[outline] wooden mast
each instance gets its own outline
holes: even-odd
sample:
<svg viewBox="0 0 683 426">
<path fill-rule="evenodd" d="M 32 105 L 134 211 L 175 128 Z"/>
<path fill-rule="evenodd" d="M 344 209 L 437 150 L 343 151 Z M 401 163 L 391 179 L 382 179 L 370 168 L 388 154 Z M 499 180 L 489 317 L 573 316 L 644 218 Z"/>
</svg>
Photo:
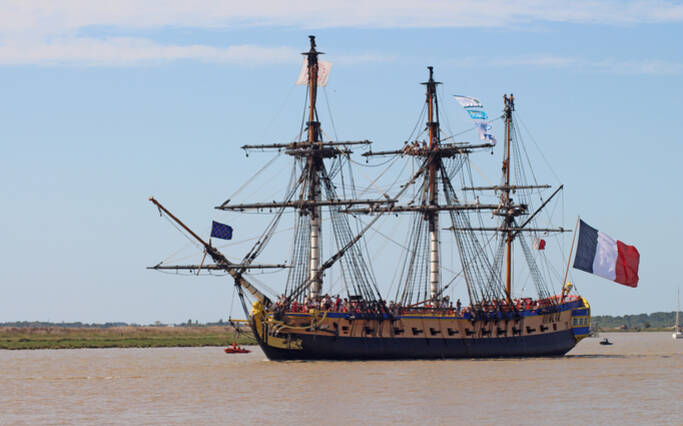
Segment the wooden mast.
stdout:
<svg viewBox="0 0 683 426">
<path fill-rule="evenodd" d="M 308 139 L 310 154 L 308 158 L 309 185 L 308 198 L 313 204 L 309 211 L 310 240 L 309 271 L 310 286 L 309 291 L 311 298 L 318 299 L 322 286 L 322 278 L 320 274 L 321 254 L 321 207 L 315 204 L 320 200 L 320 191 L 319 172 L 322 165 L 322 160 L 319 155 L 314 155 L 314 151 L 319 150 L 318 142 L 320 142 L 320 123 L 316 119 L 316 109 L 318 74 L 318 56 L 320 52 L 316 52 L 315 36 L 310 35 L 310 50 L 304 54 L 307 59 L 309 100 L 309 113 L 307 125 L 308 129 Z"/>
<path fill-rule="evenodd" d="M 350 145 L 370 145 L 371 141 L 323 141 L 319 119 L 316 107 L 319 78 L 322 72 L 318 56 L 323 53 L 316 50 L 315 36 L 309 36 L 310 42 L 309 51 L 301 53 L 305 58 L 304 66 L 307 73 L 304 78 L 307 86 L 306 99 L 308 114 L 304 114 L 306 136 L 301 140 L 291 142 L 256 145 L 242 145 L 245 151 L 252 149 L 276 149 L 301 161 L 303 170 L 296 183 L 297 187 L 296 194 L 291 193 L 286 200 L 280 201 L 230 204 L 230 198 L 215 208 L 236 211 L 253 210 L 260 211 L 264 209 L 280 208 L 279 215 L 286 208 L 296 209 L 298 215 L 309 217 L 307 222 L 309 234 L 307 240 L 308 254 L 303 258 L 296 260 L 298 266 L 300 261 L 306 277 L 295 289 L 296 297 L 304 294 L 314 299 L 318 299 L 322 289 L 322 274 L 359 240 L 365 229 L 355 237 L 327 261 L 322 262 L 321 225 L 322 215 L 321 210 L 322 206 L 351 206 L 361 204 L 369 205 L 373 207 L 389 205 L 398 201 L 394 199 L 324 199 L 322 189 L 325 172 L 324 159 L 351 155 Z M 292 198 L 298 194 L 299 199 Z"/>
<path fill-rule="evenodd" d="M 307 123 L 308 129 L 308 142 L 310 143 L 318 141 L 320 123 L 315 120 L 315 111 L 317 95 L 318 65 L 318 55 L 323 52 L 317 52 L 316 49 L 315 36 L 309 36 L 310 42 L 310 50 L 304 54 L 307 58 L 308 77 L 309 99 L 309 119 Z"/>
<path fill-rule="evenodd" d="M 504 113 L 505 115 L 505 155 L 503 163 L 503 172 L 505 180 L 505 188 L 502 195 L 502 206 L 505 210 L 505 221 L 507 230 L 506 235 L 506 286 L 505 290 L 508 303 L 511 303 L 511 287 L 512 247 L 513 233 L 511 225 L 514 217 L 511 213 L 510 182 L 510 162 L 511 140 L 512 112 L 514 109 L 514 97 L 511 93 L 510 96 L 503 95 L 505 107 Z"/>
<path fill-rule="evenodd" d="M 439 245 L 439 227 L 438 223 L 439 213 L 438 209 L 426 213 L 428 221 L 430 240 L 430 298 L 435 299 L 440 292 L 440 277 L 439 264 L 440 260 Z M 429 75 L 429 80 L 425 83 L 427 90 L 426 97 L 426 101 L 428 105 L 428 114 L 429 150 L 433 153 L 438 149 L 439 137 L 438 105 L 437 101 L 436 86 L 438 83 L 433 80 L 433 67 L 428 65 Z M 429 206 L 435 206 L 438 204 L 437 181 L 437 167 L 440 161 L 440 157 L 436 155 L 432 155 L 430 159 L 428 172 L 429 186 Z"/>
</svg>

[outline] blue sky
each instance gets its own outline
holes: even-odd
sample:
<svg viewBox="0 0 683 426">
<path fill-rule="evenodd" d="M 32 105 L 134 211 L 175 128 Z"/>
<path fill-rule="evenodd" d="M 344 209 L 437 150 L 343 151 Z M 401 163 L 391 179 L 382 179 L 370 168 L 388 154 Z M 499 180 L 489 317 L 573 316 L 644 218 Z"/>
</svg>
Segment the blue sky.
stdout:
<svg viewBox="0 0 683 426">
<path fill-rule="evenodd" d="M 683 233 L 678 213 L 683 209 L 680 195 L 683 76 L 683 4 L 664 1 L 488 2 L 331 2 L 301 3 L 204 1 L 190 7 L 179 1 L 116 1 L 114 8 L 87 1 L 1 1 L 0 13 L 0 216 L 0 320 L 179 322 L 191 318 L 210 322 L 226 316 L 233 290 L 227 278 L 168 276 L 143 269 L 184 247 L 187 255 L 198 254 L 145 200 L 152 194 L 204 234 L 213 218 L 230 222 L 242 235 L 255 235 L 260 231 L 251 217 L 239 218 L 212 210 L 271 156 L 257 153 L 245 159 L 239 145 L 289 141 L 298 134 L 305 88 L 294 85 L 310 33 L 317 36 L 319 48 L 334 65 L 325 95 L 335 121 L 332 129 L 326 105 L 321 108 L 324 129 L 342 140 L 371 139 L 379 150 L 397 146 L 410 134 L 422 106 L 426 65 L 434 65 L 437 79 L 443 82 L 442 109 L 453 132 L 471 127 L 464 114 L 448 95 L 458 93 L 480 97 L 490 115 L 500 112 L 502 93 L 515 92 L 520 116 L 552 167 L 538 172 L 549 184 L 565 183 L 563 225 L 572 228 L 577 214 L 600 231 L 637 246 L 641 254 L 640 286 L 632 290 L 576 270 L 571 276 L 598 314 L 620 314 L 674 310 L 676 287 L 680 285 L 678 245 Z M 474 160 L 494 178 L 500 159 L 499 147 L 492 158 L 486 154 Z M 274 197 L 259 191 L 252 199 Z"/>
</svg>

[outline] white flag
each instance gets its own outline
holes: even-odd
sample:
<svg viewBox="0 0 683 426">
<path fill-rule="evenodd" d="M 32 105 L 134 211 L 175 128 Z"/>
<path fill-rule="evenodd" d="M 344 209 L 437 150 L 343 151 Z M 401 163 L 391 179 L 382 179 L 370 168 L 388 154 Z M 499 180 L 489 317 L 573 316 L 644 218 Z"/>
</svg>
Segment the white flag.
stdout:
<svg viewBox="0 0 683 426">
<path fill-rule="evenodd" d="M 458 95 L 454 95 L 454 96 L 459 103 L 465 108 L 472 108 L 474 107 L 479 108 L 483 108 L 483 106 L 479 100 L 475 98 L 467 96 Z"/>
<path fill-rule="evenodd" d="M 477 128 L 480 138 L 481 139 L 485 139 L 485 134 L 487 134 L 492 127 L 487 121 L 481 120 L 474 120 L 476 128 Z"/>
<path fill-rule="evenodd" d="M 317 82 L 318 86 L 326 86 L 328 82 L 329 78 L 330 71 L 332 67 L 332 63 L 327 61 L 318 60 L 318 80 Z M 308 61 L 306 57 L 304 59 L 300 73 L 296 83 L 298 85 L 307 85 L 309 77 L 308 74 Z"/>
<path fill-rule="evenodd" d="M 495 145 L 497 141 L 494 135 L 490 131 L 492 128 L 491 123 L 483 120 L 473 120 L 477 129 L 479 136 L 481 140 L 487 140 L 494 145 Z"/>
</svg>

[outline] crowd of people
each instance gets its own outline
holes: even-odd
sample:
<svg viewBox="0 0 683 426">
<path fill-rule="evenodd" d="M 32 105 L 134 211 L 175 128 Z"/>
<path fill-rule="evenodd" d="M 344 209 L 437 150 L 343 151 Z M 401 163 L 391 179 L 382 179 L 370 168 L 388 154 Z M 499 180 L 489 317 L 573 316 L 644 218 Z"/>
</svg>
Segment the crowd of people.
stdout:
<svg viewBox="0 0 683 426">
<path fill-rule="evenodd" d="M 406 141 L 402 150 L 402 155 L 407 155 L 411 154 L 416 155 L 423 154 L 427 152 L 428 148 L 426 141 L 422 141 L 421 145 L 417 140 L 411 143 Z"/>
<path fill-rule="evenodd" d="M 343 298 L 338 294 L 334 296 L 326 294 L 316 298 L 306 296 L 303 301 L 290 300 L 284 295 L 279 296 L 275 304 L 277 310 L 284 312 L 308 312 L 312 309 L 331 312 L 354 313 L 368 313 L 400 315 L 415 313 L 438 313 L 444 315 L 461 315 L 473 312 L 493 312 L 530 311 L 555 305 L 560 302 L 560 296 L 553 296 L 549 298 L 535 300 L 531 298 L 513 298 L 510 303 L 505 299 L 480 302 L 464 308 L 459 298 L 454 304 L 448 296 L 410 305 L 405 305 L 391 301 L 387 304 L 384 300 L 374 301 L 367 301 L 357 297 Z"/>
<path fill-rule="evenodd" d="M 367 301 L 360 298 L 343 298 L 339 295 L 333 296 L 326 294 L 317 298 L 306 296 L 302 302 L 295 300 L 289 301 L 287 297 L 282 295 L 278 298 L 275 304 L 277 309 L 289 312 L 307 312 L 312 309 L 318 309 L 324 311 L 354 313 L 365 313 L 369 312 L 380 313 L 391 313 L 390 308 L 391 304 L 387 305 L 383 300 L 377 301 Z"/>
</svg>

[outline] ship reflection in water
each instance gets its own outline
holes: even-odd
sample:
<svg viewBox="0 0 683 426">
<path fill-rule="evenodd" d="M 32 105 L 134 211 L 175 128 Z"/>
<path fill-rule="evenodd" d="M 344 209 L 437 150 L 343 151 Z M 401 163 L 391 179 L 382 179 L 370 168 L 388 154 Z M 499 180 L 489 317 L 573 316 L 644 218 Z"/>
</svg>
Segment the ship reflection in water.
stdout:
<svg viewBox="0 0 683 426">
<path fill-rule="evenodd" d="M 601 346 L 597 338 L 584 339 L 566 357 L 511 359 L 424 361 L 361 361 L 267 362 L 263 352 L 254 346 L 252 353 L 235 356 L 223 354 L 223 348 L 189 348 L 2 351 L 0 355 L 0 424 L 106 423 L 221 424 L 359 423 L 506 424 L 546 423 L 571 424 L 680 424 L 683 412 L 679 399 L 683 385 L 683 344 L 670 338 L 670 333 L 602 333 L 615 345 Z"/>
</svg>

